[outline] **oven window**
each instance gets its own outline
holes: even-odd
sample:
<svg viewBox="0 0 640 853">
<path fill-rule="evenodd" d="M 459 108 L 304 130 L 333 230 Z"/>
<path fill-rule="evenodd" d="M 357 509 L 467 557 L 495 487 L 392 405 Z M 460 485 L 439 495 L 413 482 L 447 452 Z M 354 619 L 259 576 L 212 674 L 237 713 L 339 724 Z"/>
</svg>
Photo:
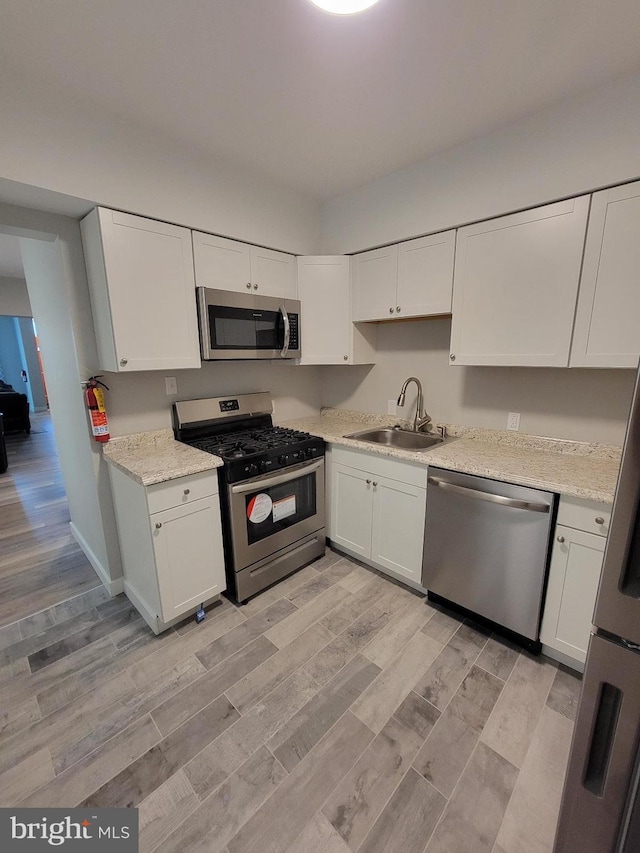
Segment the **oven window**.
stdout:
<svg viewBox="0 0 640 853">
<path fill-rule="evenodd" d="M 210 305 L 208 306 L 211 349 L 237 349 L 276 350 L 283 348 L 284 336 L 283 320 L 280 312 L 258 310 Z"/>
<path fill-rule="evenodd" d="M 316 471 L 286 483 L 264 488 L 257 487 L 255 491 L 245 494 L 245 520 L 248 544 L 251 545 L 316 514 Z"/>
</svg>

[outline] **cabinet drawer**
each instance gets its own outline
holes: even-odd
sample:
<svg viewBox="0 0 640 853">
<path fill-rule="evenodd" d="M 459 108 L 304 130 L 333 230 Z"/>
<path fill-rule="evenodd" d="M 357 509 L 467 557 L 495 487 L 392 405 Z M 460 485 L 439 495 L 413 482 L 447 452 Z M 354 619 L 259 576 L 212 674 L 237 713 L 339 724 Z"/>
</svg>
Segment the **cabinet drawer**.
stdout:
<svg viewBox="0 0 640 853">
<path fill-rule="evenodd" d="M 208 471 L 203 473 L 179 478 L 147 487 L 147 501 L 150 514 L 163 511 L 171 508 L 185 505 L 199 499 L 213 495 L 218 494 L 218 484 L 217 473 Z"/>
<path fill-rule="evenodd" d="M 603 536 L 608 536 L 612 506 L 572 497 L 560 496 L 557 523 L 566 526 Z"/>
</svg>

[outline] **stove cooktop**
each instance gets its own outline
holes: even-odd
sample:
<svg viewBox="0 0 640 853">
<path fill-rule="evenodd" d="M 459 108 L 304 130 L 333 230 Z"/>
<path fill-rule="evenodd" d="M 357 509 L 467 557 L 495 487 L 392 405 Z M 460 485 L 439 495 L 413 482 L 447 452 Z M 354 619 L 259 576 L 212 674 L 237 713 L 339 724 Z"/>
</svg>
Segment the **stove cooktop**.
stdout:
<svg viewBox="0 0 640 853">
<path fill-rule="evenodd" d="M 235 483 L 318 458 L 324 455 L 324 440 L 301 431 L 275 426 L 267 426 L 232 431 L 183 439 L 188 445 L 221 457 L 225 464 L 219 474 L 229 483 Z"/>
<path fill-rule="evenodd" d="M 308 433 L 280 427 L 267 427 L 256 429 L 250 429 L 197 438 L 188 442 L 194 447 L 219 456 L 225 460 L 240 459 L 262 453 L 275 448 L 283 448 L 298 444 L 312 438 Z"/>
</svg>

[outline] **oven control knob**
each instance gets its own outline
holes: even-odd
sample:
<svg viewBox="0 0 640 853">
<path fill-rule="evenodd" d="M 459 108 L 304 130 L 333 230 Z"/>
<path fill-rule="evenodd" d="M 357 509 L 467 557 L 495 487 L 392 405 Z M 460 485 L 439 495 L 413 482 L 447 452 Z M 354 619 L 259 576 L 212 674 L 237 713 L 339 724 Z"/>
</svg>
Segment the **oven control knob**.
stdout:
<svg viewBox="0 0 640 853">
<path fill-rule="evenodd" d="M 315 450 L 313 447 L 309 447 L 305 449 L 305 454 L 307 458 L 311 458 L 314 456 Z"/>
<path fill-rule="evenodd" d="M 271 460 L 261 460 L 259 465 L 260 469 L 262 472 L 266 472 L 270 470 L 272 466 L 272 464 Z"/>
<path fill-rule="evenodd" d="M 288 462 L 288 456 L 283 454 L 284 455 L 279 456 L 278 461 L 279 464 L 285 466 Z"/>
<path fill-rule="evenodd" d="M 254 463 L 249 463 L 245 468 L 245 473 L 251 476 L 252 476 L 258 473 L 258 466 Z"/>
</svg>

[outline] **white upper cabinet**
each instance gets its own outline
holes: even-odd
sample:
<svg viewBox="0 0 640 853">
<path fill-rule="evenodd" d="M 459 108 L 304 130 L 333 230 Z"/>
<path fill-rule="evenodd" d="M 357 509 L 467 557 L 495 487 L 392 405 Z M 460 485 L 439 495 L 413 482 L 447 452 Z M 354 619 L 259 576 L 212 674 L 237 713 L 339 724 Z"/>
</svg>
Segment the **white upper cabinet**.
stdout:
<svg viewBox="0 0 640 853">
<path fill-rule="evenodd" d="M 398 245 L 393 245 L 353 256 L 353 321 L 360 321 L 388 319 L 395 315 L 398 259 Z"/>
<path fill-rule="evenodd" d="M 627 185 L 595 193 L 592 200 L 571 356 L 570 366 L 599 367 L 637 367 L 640 351 L 640 181 Z"/>
<path fill-rule="evenodd" d="M 296 256 L 267 249 L 251 246 L 251 260 L 252 288 L 261 294 L 293 299 L 297 298 Z"/>
<path fill-rule="evenodd" d="M 455 243 L 455 229 L 404 242 L 398 246 L 398 277 L 396 301 L 396 313 L 403 317 L 451 314 Z"/>
<path fill-rule="evenodd" d="M 252 289 L 251 276 L 251 262 L 250 245 L 201 232 L 193 231 L 193 249 L 195 269 L 196 285 L 231 291 L 243 291 Z"/>
<path fill-rule="evenodd" d="M 451 312 L 451 305 L 455 240 L 455 230 L 443 232 L 353 256 L 353 317 L 354 321 L 381 320 L 447 314 Z"/>
<path fill-rule="evenodd" d="M 301 304 L 301 320 L 302 364 L 353 364 L 372 363 L 376 360 L 374 347 L 376 327 L 361 327 L 354 325 L 351 319 L 351 301 L 350 258 L 346 256 L 298 256 L 298 293 Z"/>
<path fill-rule="evenodd" d="M 198 286 L 241 292 L 252 291 L 262 295 L 286 298 L 297 298 L 296 271 L 296 259 L 293 255 L 262 248 L 193 230 L 193 248 L 196 282 Z"/>
<path fill-rule="evenodd" d="M 81 226 L 98 350 L 100 368 L 112 372 L 196 368 L 201 366 L 198 337 L 194 273 L 190 230 L 183 228 L 102 208 L 96 208 L 81 221 Z"/>
<path fill-rule="evenodd" d="M 456 250 L 450 364 L 568 367 L 573 324 L 589 206 L 589 195 L 461 228 L 458 232 Z"/>
</svg>

